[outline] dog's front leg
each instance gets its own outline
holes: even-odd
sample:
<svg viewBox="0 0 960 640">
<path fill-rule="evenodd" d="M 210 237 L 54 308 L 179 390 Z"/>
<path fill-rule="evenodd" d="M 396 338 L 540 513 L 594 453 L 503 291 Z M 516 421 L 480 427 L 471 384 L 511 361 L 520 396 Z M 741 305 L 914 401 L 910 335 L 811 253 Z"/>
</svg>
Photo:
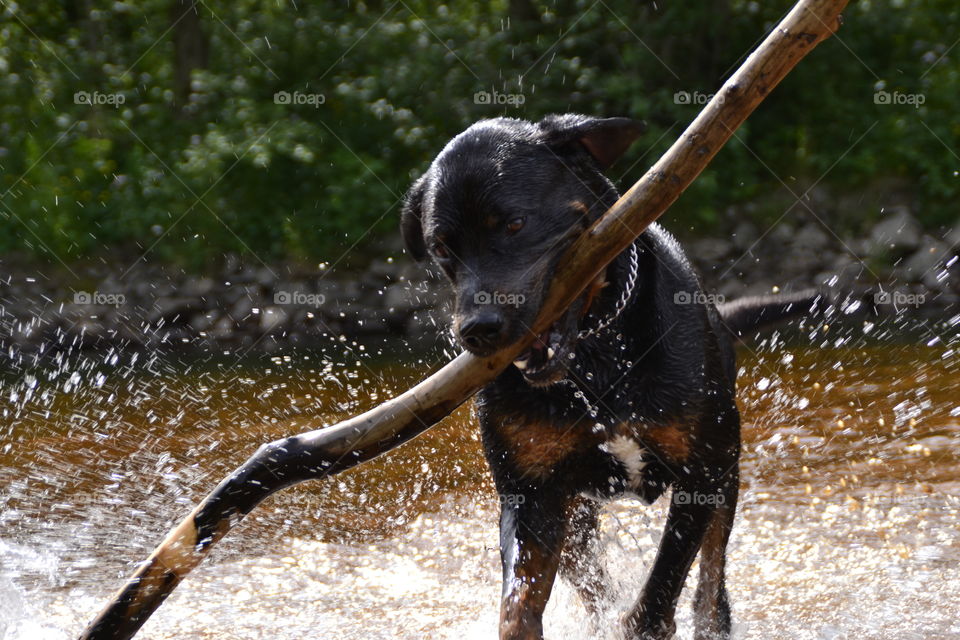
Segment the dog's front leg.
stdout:
<svg viewBox="0 0 960 640">
<path fill-rule="evenodd" d="M 560 563 L 560 575 L 568 579 L 577 591 L 588 613 L 596 621 L 601 609 L 601 604 L 607 594 L 609 579 L 601 560 L 601 550 L 598 538 L 600 521 L 600 504 L 594 500 L 578 496 L 570 501 L 567 532 Z"/>
<path fill-rule="evenodd" d="M 543 636 L 542 616 L 557 573 L 566 526 L 566 499 L 557 491 L 547 491 L 538 487 L 522 489 L 515 494 L 501 494 L 500 547 L 503 570 L 503 586 L 499 629 L 501 640 L 541 640 Z"/>
<path fill-rule="evenodd" d="M 673 637 L 676 629 L 674 618 L 677 601 L 692 563 L 700 547 L 716 506 L 698 503 L 696 499 L 691 498 L 702 485 L 690 485 L 683 487 L 674 487 L 672 501 L 656 558 L 649 577 L 641 595 L 634 607 L 624 620 L 628 638 L 639 640 L 666 640 Z"/>
</svg>

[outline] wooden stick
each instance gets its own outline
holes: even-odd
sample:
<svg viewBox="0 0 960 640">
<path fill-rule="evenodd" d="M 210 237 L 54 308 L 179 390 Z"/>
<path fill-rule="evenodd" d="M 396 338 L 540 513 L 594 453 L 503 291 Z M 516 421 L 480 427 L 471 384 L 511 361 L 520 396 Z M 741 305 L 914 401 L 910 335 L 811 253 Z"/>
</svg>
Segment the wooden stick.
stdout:
<svg viewBox="0 0 960 640">
<path fill-rule="evenodd" d="M 329 427 L 282 439 L 264 446 L 219 485 L 163 541 L 83 633 L 81 640 L 117 640 L 131 638 L 189 571 L 197 565 L 221 537 L 260 502 L 278 490 L 303 481 L 329 476 L 371 459 L 415 437 L 443 418 L 503 371 L 538 335 L 549 327 L 601 271 L 676 200 L 762 100 L 809 51 L 837 30 L 846 0 L 801 0 L 734 74 L 663 157 L 589 229 L 576 240 L 562 258 L 546 299 L 528 336 L 488 358 L 480 358 L 464 353 L 409 391 L 361 415 Z"/>
</svg>

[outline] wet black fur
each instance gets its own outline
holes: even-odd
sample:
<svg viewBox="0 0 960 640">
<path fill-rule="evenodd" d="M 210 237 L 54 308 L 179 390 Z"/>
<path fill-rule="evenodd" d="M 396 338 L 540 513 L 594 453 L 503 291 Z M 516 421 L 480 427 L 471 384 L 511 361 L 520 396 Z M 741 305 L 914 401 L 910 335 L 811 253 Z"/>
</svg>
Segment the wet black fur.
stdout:
<svg viewBox="0 0 960 640">
<path fill-rule="evenodd" d="M 651 503 L 671 486 L 673 491 L 725 496 L 724 509 L 673 503 L 658 558 L 634 609 L 625 615 L 622 622 L 629 638 L 666 638 L 672 634 L 675 603 L 689 566 L 704 540 L 711 540 L 711 562 L 721 562 L 737 496 L 740 425 L 735 399 L 734 336 L 752 332 L 766 320 L 778 320 L 809 308 L 811 295 L 737 302 L 719 310 L 705 298 L 699 279 L 676 239 L 655 223 L 638 238 L 639 278 L 629 302 L 608 330 L 571 344 L 575 354 L 561 383 L 535 387 L 512 365 L 476 396 L 485 453 L 503 501 L 501 531 L 505 597 L 500 628 L 501 638 L 540 638 L 542 610 L 558 567 L 569 574 L 586 600 L 602 596 L 591 578 L 602 577 L 602 567 L 589 559 L 591 535 L 568 523 L 583 515 L 594 525 L 597 501 L 629 494 Z M 479 122 L 452 140 L 409 191 L 402 216 L 402 231 L 409 252 L 419 261 L 432 256 L 454 284 L 454 328 L 459 331 L 484 313 L 501 327 L 466 347 L 483 356 L 521 337 L 533 322 L 558 259 L 573 238 L 617 200 L 618 192 L 602 172 L 641 134 L 639 125 L 623 118 L 601 119 L 566 114 L 534 123 L 504 118 Z M 625 284 L 629 263 L 626 251 L 607 268 L 607 283 L 584 316 L 586 296 L 581 297 L 560 323 L 571 331 L 594 325 L 613 310 Z M 697 596 L 704 620 L 698 620 L 698 637 L 729 634 L 730 613 L 721 574 L 718 586 L 700 586 Z M 631 486 L 626 464 L 601 447 L 625 425 L 637 432 L 636 443 L 644 449 L 642 481 Z M 478 291 L 523 294 L 524 304 L 494 306 L 476 304 Z M 688 454 L 670 456 L 670 434 L 687 433 Z M 562 456 L 547 443 L 526 441 L 526 433 L 564 443 Z M 523 217 L 523 227 L 512 234 L 506 225 Z M 535 462 L 540 451 L 550 460 L 547 469 Z M 509 586 L 527 581 L 526 591 Z"/>
</svg>

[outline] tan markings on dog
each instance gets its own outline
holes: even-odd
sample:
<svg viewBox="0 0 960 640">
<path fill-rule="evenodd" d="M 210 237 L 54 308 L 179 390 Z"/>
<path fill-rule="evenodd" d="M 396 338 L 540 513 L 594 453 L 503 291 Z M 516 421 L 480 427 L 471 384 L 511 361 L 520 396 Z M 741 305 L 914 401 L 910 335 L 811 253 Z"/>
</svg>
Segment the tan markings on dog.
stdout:
<svg viewBox="0 0 960 640">
<path fill-rule="evenodd" d="M 533 633 L 531 626 L 531 618 L 539 618 L 545 607 L 553 580 L 547 574 L 553 575 L 540 554 L 534 549 L 532 558 L 527 565 L 521 568 L 522 576 L 514 576 L 507 584 L 507 589 L 501 601 L 499 629 L 501 638 L 532 640 L 541 637 Z"/>
<path fill-rule="evenodd" d="M 703 540 L 700 553 L 700 575 L 695 600 L 695 614 L 697 630 L 696 638 L 720 636 L 720 628 L 716 625 L 720 618 L 719 606 L 725 568 L 725 550 L 730 533 L 729 524 L 729 506 L 722 505 L 712 516 Z"/>
<path fill-rule="evenodd" d="M 638 439 L 639 443 L 653 451 L 658 457 L 665 457 L 674 462 L 685 462 L 690 455 L 691 443 L 691 435 L 688 428 L 680 424 L 671 424 L 661 425 L 645 423 L 621 423 L 614 431 L 615 435 L 632 437 Z"/>
<path fill-rule="evenodd" d="M 549 475 L 580 443 L 580 435 L 567 427 L 536 423 L 508 423 L 500 426 L 499 431 L 515 463 L 520 471 L 533 477 L 543 478 Z"/>
<path fill-rule="evenodd" d="M 584 215 L 587 215 L 589 212 L 589 207 L 583 201 L 575 200 L 570 202 L 570 206 Z"/>
<path fill-rule="evenodd" d="M 677 425 L 647 425 L 643 428 L 642 437 L 643 442 L 674 461 L 681 462 L 685 461 L 690 455 L 690 433 L 682 427 Z"/>
<path fill-rule="evenodd" d="M 499 221 L 496 215 L 486 215 L 483 219 L 483 225 L 488 229 L 495 229 L 497 226 Z"/>
</svg>

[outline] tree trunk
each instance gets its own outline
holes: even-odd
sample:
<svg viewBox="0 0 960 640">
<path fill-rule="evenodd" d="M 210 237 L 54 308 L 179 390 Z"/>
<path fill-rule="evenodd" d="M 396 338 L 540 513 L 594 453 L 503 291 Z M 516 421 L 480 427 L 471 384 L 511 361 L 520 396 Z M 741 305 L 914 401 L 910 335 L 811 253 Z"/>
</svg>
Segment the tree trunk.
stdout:
<svg viewBox="0 0 960 640">
<path fill-rule="evenodd" d="M 170 7 L 170 20 L 173 28 L 172 33 L 174 48 L 174 93 L 176 105 L 181 111 L 188 102 L 191 91 L 191 80 L 193 70 L 207 68 L 209 55 L 209 39 L 202 29 L 197 0 L 172 0 Z"/>
</svg>

